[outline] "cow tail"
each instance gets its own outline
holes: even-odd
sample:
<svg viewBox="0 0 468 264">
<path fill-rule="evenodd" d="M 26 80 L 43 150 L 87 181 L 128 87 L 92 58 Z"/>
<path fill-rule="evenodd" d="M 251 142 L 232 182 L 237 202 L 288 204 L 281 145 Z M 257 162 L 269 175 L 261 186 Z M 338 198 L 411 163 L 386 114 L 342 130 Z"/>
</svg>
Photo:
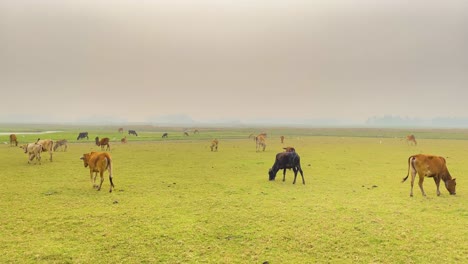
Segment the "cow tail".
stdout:
<svg viewBox="0 0 468 264">
<path fill-rule="evenodd" d="M 114 188 L 113 180 L 112 171 L 112 159 L 109 157 L 107 157 L 108 161 L 108 167 L 109 175 L 109 179 L 111 186 L 110 192 L 112 192 L 112 188 Z"/>
<path fill-rule="evenodd" d="M 410 156 L 408 159 L 408 171 L 407 176 L 402 179 L 402 183 L 406 181 L 409 176 L 410 168 L 411 165 L 412 167 L 411 160 L 413 157 L 414 156 Z"/>
</svg>

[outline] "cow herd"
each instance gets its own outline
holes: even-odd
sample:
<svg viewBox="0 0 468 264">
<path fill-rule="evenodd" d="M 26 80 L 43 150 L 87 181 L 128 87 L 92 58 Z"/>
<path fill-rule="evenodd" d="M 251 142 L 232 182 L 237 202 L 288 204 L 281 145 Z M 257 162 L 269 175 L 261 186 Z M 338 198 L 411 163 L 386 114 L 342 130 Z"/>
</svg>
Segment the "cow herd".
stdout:
<svg viewBox="0 0 468 264">
<path fill-rule="evenodd" d="M 413 196 L 413 189 L 416 173 L 419 177 L 418 184 L 420 188 L 422 195 L 426 196 L 423 186 L 424 177 L 433 178 L 436 185 L 438 197 L 441 193 L 439 188 L 441 180 L 450 194 L 455 196 L 456 192 L 456 179 L 451 176 L 447 168 L 445 158 L 437 156 L 419 154 L 408 157 L 408 172 L 406 176 L 401 182 L 405 182 L 411 174 L 411 185 L 410 196 Z M 89 167 L 90 171 L 90 177 L 94 188 L 100 190 L 104 179 L 103 175 L 106 170 L 109 171 L 110 193 L 114 187 L 112 175 L 112 159 L 109 153 L 105 152 L 91 152 L 84 154 L 81 158 L 84 163 L 84 168 Z M 296 183 L 297 174 L 300 173 L 302 178 L 302 183 L 306 184 L 300 162 L 300 157 L 294 147 L 283 147 L 284 151 L 276 154 L 274 163 L 268 172 L 269 180 L 274 181 L 279 170 L 283 170 L 283 182 L 285 181 L 286 169 L 292 169 L 294 173 L 293 185 Z M 36 142 L 21 145 L 20 147 L 28 157 L 28 164 L 30 164 L 35 160 L 34 164 L 41 163 L 41 155 L 45 152 L 49 152 L 49 160 L 53 161 L 53 153 L 59 150 L 66 151 L 69 143 L 66 139 L 54 141 L 50 139 L 42 139 L 38 138 Z M 256 136 L 250 135 L 249 138 L 254 138 L 256 145 L 256 152 L 265 151 L 267 133 L 261 133 Z M 109 138 L 103 138 L 95 137 L 95 144 L 101 147 L 101 151 L 110 150 Z M 212 139 L 210 147 L 211 151 L 217 152 L 219 143 L 218 139 Z M 10 146 L 18 146 L 18 140 L 16 134 L 10 134 Z M 407 142 L 416 145 L 416 140 L 414 135 L 409 135 L 405 138 Z M 80 132 L 76 140 L 87 138 L 89 140 L 88 132 Z M 127 134 L 138 136 L 136 130 L 129 130 Z M 96 184 L 97 173 L 100 173 L 100 185 Z M 127 143 L 126 135 L 120 142 Z M 281 143 L 284 143 L 284 136 L 280 136 Z M 162 137 L 167 137 L 168 133 L 164 133 Z M 119 127 L 119 133 L 124 131 Z"/>
</svg>

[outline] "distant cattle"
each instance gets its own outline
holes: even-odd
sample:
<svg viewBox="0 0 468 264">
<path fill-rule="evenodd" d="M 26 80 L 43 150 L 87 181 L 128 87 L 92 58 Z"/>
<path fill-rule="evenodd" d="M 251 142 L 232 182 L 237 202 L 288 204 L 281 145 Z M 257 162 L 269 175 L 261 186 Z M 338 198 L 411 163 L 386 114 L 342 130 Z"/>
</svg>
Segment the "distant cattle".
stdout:
<svg viewBox="0 0 468 264">
<path fill-rule="evenodd" d="M 197 130 L 196 128 L 194 131 L 194 134 L 198 134 L 199 132 L 198 128 Z"/>
<path fill-rule="evenodd" d="M 293 169 L 294 173 L 294 179 L 293 184 L 297 183 L 296 182 L 297 174 L 299 171 L 302 177 L 303 184 L 305 184 L 305 182 L 302 169 L 301 168 L 299 155 L 295 152 L 281 152 L 276 155 L 275 162 L 272 167 L 269 171 L 269 180 L 271 181 L 275 180 L 277 172 L 281 169 L 283 169 L 283 183 L 285 180 L 286 169 Z"/>
<path fill-rule="evenodd" d="M 439 185 L 441 180 L 444 182 L 446 188 L 452 196 L 456 194 L 456 179 L 452 178 L 446 166 L 446 162 L 445 158 L 438 156 L 426 155 L 422 154 L 414 155 L 408 158 L 408 172 L 407 176 L 401 181 L 405 182 L 411 172 L 411 187 L 410 196 L 413 196 L 413 187 L 415 178 L 417 173 L 419 176 L 419 180 L 418 184 L 424 197 L 426 194 L 423 188 L 423 182 L 425 177 L 431 177 L 434 179 L 437 189 L 437 195 L 440 195 Z"/>
<path fill-rule="evenodd" d="M 284 147 L 283 150 L 284 148 L 285 152 L 295 152 L 295 148 L 293 147 Z"/>
<path fill-rule="evenodd" d="M 88 132 L 80 132 L 77 138 L 77 140 L 83 139 L 85 138 L 89 139 L 88 134 Z"/>
<path fill-rule="evenodd" d="M 128 130 L 128 135 L 133 135 L 138 136 L 137 132 L 134 130 Z"/>
<path fill-rule="evenodd" d="M 167 138 L 168 137 L 168 133 L 163 133 L 162 138 Z"/>
<path fill-rule="evenodd" d="M 15 146 L 18 146 L 18 142 L 17 137 L 15 134 L 10 134 L 9 138 L 10 140 L 10 146 L 14 146 L 13 145 L 14 142 Z"/>
<path fill-rule="evenodd" d="M 112 170 L 112 160 L 110 154 L 105 152 L 93 152 L 84 154 L 81 158 L 83 160 L 85 168 L 89 166 L 90 171 L 90 175 L 91 181 L 93 185 L 93 188 L 97 188 L 98 192 L 100 190 L 104 179 L 103 175 L 106 170 L 109 172 L 110 189 L 109 192 L 111 192 L 114 187 L 113 181 Z M 96 183 L 96 179 L 98 171 L 100 174 L 100 183 L 98 186 Z M 94 172 L 94 177 L 92 176 Z"/>
<path fill-rule="evenodd" d="M 65 139 L 60 140 L 56 141 L 53 148 L 54 152 L 60 147 L 62 150 L 63 151 L 67 151 L 68 143 L 69 142 Z"/>
<path fill-rule="evenodd" d="M 49 152 L 50 158 L 48 159 L 52 162 L 53 151 L 53 147 L 54 143 L 51 139 L 45 139 L 41 140 L 39 137 L 36 143 L 42 145 L 42 152 Z"/>
<path fill-rule="evenodd" d="M 408 143 L 409 145 L 412 144 L 417 145 L 417 143 L 414 135 L 410 135 L 406 136 L 407 145 Z"/>
<path fill-rule="evenodd" d="M 261 135 L 260 135 L 255 138 L 256 142 L 256 150 L 257 152 L 261 150 L 264 151 L 265 151 L 266 146 L 265 137 L 264 137 Z"/>
<path fill-rule="evenodd" d="M 118 131 L 118 133 L 123 133 L 124 129 L 123 128 L 119 128 Z"/>
<path fill-rule="evenodd" d="M 126 135 L 125 137 L 121 139 L 121 143 L 122 143 L 126 144 L 127 142 L 127 140 Z"/>
<path fill-rule="evenodd" d="M 26 144 L 19 147 L 24 150 L 24 153 L 28 154 L 28 164 L 30 164 L 35 157 L 36 159 L 36 164 L 38 161 L 40 165 L 41 163 L 41 157 L 42 149 L 42 145 L 35 143 L 28 143 L 30 144 Z"/>
<path fill-rule="evenodd" d="M 284 136 L 280 136 L 281 143 L 283 144 L 284 142 Z"/>
<path fill-rule="evenodd" d="M 106 150 L 110 150 L 109 138 L 106 137 L 106 138 L 99 139 L 99 137 L 96 137 L 95 140 L 95 142 L 97 146 L 101 146 L 101 150 L 104 150 L 104 146 L 107 146 Z"/>
<path fill-rule="evenodd" d="M 213 139 L 215 140 L 212 140 L 210 148 L 211 148 L 211 151 L 217 151 L 218 149 L 218 145 L 219 141 L 217 139 Z"/>
</svg>

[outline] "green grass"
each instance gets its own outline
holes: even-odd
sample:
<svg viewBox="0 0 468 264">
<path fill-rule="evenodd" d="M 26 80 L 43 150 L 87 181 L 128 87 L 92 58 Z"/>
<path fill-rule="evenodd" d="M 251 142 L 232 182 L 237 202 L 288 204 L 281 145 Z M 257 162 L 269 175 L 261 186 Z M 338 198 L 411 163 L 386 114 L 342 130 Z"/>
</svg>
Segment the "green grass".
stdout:
<svg viewBox="0 0 468 264">
<path fill-rule="evenodd" d="M 108 194 L 109 184 L 107 177 L 100 192 L 94 190 L 89 179 L 89 170 L 84 168 L 80 157 L 83 153 L 99 150 L 92 140 L 76 143 L 77 132 L 71 130 L 45 136 L 55 139 L 64 138 L 70 139 L 69 152 L 54 152 L 54 162 L 49 162 L 43 153 L 43 165 L 28 165 L 26 155 L 18 148 L 0 145 L 0 179 L 2 183 L 0 198 L 0 263 L 194 263 L 198 262 L 219 263 L 357 263 L 466 263 L 468 254 L 467 165 L 468 143 L 457 131 L 428 131 L 428 136 L 419 138 L 417 147 L 410 146 L 392 135 L 405 132 L 391 130 L 369 131 L 360 136 L 360 130 L 342 130 L 270 129 L 266 152 L 256 152 L 254 142 L 246 137 L 259 129 L 207 129 L 187 138 L 177 129 L 169 131 L 169 140 L 161 140 L 163 129 L 156 128 L 139 131 L 139 138 L 129 137 L 129 143 L 124 145 L 117 142 L 121 135 L 111 128 L 102 130 L 90 130 L 90 138 L 100 134 L 116 139 L 112 143 L 115 191 Z M 407 173 L 407 157 L 417 153 L 435 154 L 447 157 L 448 168 L 457 181 L 457 196 L 452 196 L 441 186 L 442 195 L 437 197 L 433 179 L 426 179 L 424 185 L 428 197 L 423 197 L 416 186 L 413 199 L 409 197 L 410 183 L 400 181 Z M 285 145 L 294 146 L 301 157 L 306 183 L 302 186 L 300 177 L 293 186 L 293 172 L 288 170 L 284 184 L 280 171 L 275 182 L 269 182 L 267 171 L 273 165 L 275 153 L 282 151 L 279 134 L 286 135 Z M 220 140 L 219 152 L 209 151 L 210 141 L 214 136 Z M 34 141 L 38 135 L 26 135 L 23 140 Z M 330 135 L 317 135 L 330 130 Z"/>
</svg>

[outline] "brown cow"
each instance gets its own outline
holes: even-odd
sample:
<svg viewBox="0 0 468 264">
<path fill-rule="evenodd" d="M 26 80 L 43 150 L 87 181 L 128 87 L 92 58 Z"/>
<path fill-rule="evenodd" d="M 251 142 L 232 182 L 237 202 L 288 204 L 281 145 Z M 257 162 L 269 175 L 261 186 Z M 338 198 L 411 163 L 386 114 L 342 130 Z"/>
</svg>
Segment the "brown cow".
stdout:
<svg viewBox="0 0 468 264">
<path fill-rule="evenodd" d="M 45 139 L 41 140 L 39 137 L 36 143 L 42 145 L 42 152 L 49 152 L 50 156 L 50 159 L 49 159 L 52 163 L 53 150 L 54 142 L 50 139 Z"/>
<path fill-rule="evenodd" d="M 265 141 L 265 137 L 261 134 L 255 138 L 256 142 L 256 149 L 257 153 L 261 148 L 264 152 L 265 151 L 266 145 Z"/>
<path fill-rule="evenodd" d="M 413 197 L 413 188 L 416 172 L 419 176 L 419 180 L 418 184 L 424 197 L 427 194 L 424 192 L 423 185 L 424 177 L 432 177 L 434 180 L 437 187 L 437 195 L 440 196 L 439 185 L 441 180 L 444 181 L 445 185 L 447 189 L 451 195 L 456 195 L 456 183 L 455 178 L 452 178 L 446 166 L 446 160 L 442 157 L 429 155 L 420 154 L 416 155 L 408 157 L 408 173 L 406 177 L 401 181 L 404 182 L 409 176 L 411 171 L 411 189 L 410 196 Z"/>
<path fill-rule="evenodd" d="M 113 183 L 112 168 L 112 160 L 110 154 L 106 152 L 93 152 L 84 154 L 80 159 L 82 159 L 84 163 L 85 168 L 89 166 L 90 172 L 90 178 L 93 185 L 93 188 L 97 188 L 97 192 L 100 190 L 104 179 L 103 175 L 106 170 L 108 170 L 109 174 L 110 188 L 109 192 L 112 192 L 112 189 L 115 188 Z M 100 182 L 99 186 L 95 183 L 98 171 L 100 174 Z M 94 177 L 92 176 L 95 172 Z"/>
<path fill-rule="evenodd" d="M 410 134 L 412 135 L 408 135 L 407 134 L 406 139 L 408 145 L 412 143 L 415 145 L 417 145 L 417 143 L 414 135 Z"/>
<path fill-rule="evenodd" d="M 210 148 L 211 148 L 211 151 L 217 151 L 218 149 L 218 143 L 219 143 L 217 139 L 213 139 L 215 140 L 212 140 Z"/>
<path fill-rule="evenodd" d="M 110 152 L 110 147 L 109 140 L 110 142 L 109 138 L 106 137 L 106 138 L 99 139 L 99 137 L 96 137 L 95 140 L 95 142 L 97 146 L 101 146 L 101 150 L 104 150 L 104 146 L 107 146 L 106 150 L 109 150 Z"/>
<path fill-rule="evenodd" d="M 13 143 L 15 143 L 15 146 L 18 146 L 17 136 L 14 134 L 10 134 L 9 139 L 10 137 L 10 146 L 13 146 Z"/>
<path fill-rule="evenodd" d="M 118 129 L 118 133 L 122 133 L 123 134 L 124 129 L 122 127 Z"/>
<path fill-rule="evenodd" d="M 295 148 L 293 147 L 284 147 L 283 150 L 284 148 L 285 152 L 295 152 Z"/>
<path fill-rule="evenodd" d="M 284 136 L 280 136 L 281 143 L 283 144 L 284 142 Z"/>
<path fill-rule="evenodd" d="M 127 142 L 127 140 L 126 135 L 125 137 L 121 139 L 121 143 L 122 143 L 126 144 Z"/>
</svg>

